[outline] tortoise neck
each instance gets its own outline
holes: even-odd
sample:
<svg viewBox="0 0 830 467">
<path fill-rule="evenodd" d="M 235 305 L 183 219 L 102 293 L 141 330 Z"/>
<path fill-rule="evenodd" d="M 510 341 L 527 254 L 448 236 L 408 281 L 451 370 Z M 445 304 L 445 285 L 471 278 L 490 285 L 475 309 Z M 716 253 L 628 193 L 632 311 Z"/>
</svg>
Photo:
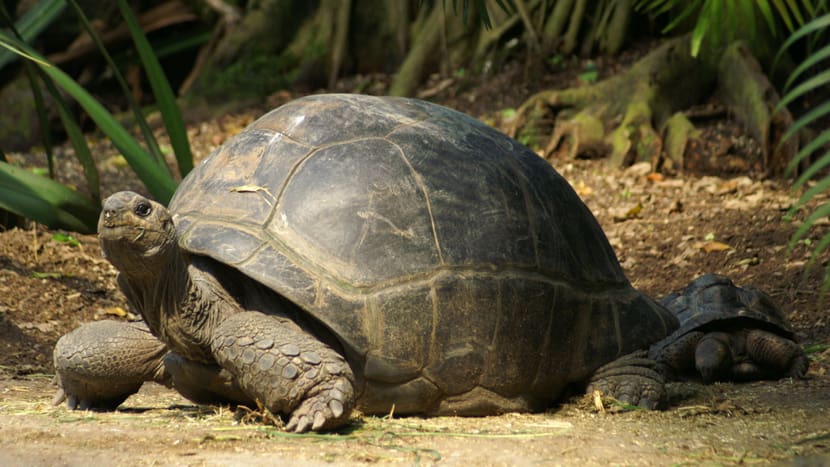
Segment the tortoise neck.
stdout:
<svg viewBox="0 0 830 467">
<path fill-rule="evenodd" d="M 176 246 L 163 257 L 163 261 L 155 265 L 152 270 L 130 271 L 121 271 L 125 283 L 121 286 L 131 303 L 141 315 L 155 335 L 173 350 L 179 352 L 185 351 L 192 340 L 185 337 L 190 324 L 187 317 L 191 314 L 192 301 L 198 301 L 196 287 L 190 275 L 186 254 Z"/>
</svg>

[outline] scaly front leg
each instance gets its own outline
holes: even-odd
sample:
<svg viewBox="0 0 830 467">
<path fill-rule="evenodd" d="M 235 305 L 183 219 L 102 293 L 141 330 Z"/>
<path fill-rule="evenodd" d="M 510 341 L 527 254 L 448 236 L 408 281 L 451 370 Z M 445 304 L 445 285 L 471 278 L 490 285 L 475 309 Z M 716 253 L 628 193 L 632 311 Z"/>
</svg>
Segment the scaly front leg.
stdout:
<svg viewBox="0 0 830 467">
<path fill-rule="evenodd" d="M 337 428 L 346 422 L 354 405 L 354 379 L 351 369 L 343 357 L 325 344 L 301 330 L 290 320 L 255 312 L 241 312 L 230 316 L 217 326 L 213 335 L 211 350 L 219 365 L 228 370 L 235 376 L 238 384 L 250 397 L 258 401 L 272 412 L 289 415 L 286 429 L 299 432 Z"/>
</svg>

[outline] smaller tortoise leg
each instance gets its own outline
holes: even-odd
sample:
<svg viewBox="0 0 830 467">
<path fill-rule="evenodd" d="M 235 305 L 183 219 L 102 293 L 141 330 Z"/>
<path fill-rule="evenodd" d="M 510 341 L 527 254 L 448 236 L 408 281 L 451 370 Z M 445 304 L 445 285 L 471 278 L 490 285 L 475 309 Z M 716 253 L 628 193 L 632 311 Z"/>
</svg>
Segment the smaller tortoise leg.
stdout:
<svg viewBox="0 0 830 467">
<path fill-rule="evenodd" d="M 290 417 L 285 429 L 298 432 L 336 428 L 346 422 L 355 403 L 353 375 L 349 366 L 342 356 L 326 345 L 302 330 L 289 320 L 256 312 L 240 312 L 230 316 L 217 326 L 212 337 L 211 350 L 219 365 L 228 370 L 235 376 L 240 387 L 253 399 L 257 400 L 272 412 L 284 414 Z"/>
<path fill-rule="evenodd" d="M 711 332 L 704 335 L 699 341 L 694 353 L 695 367 L 700 375 L 703 383 L 708 384 L 718 381 L 727 381 L 735 379 L 734 372 L 742 358 L 736 357 L 743 354 L 743 343 L 742 336 L 724 332 Z"/>
<path fill-rule="evenodd" d="M 656 370 L 657 364 L 654 360 L 647 358 L 645 351 L 639 351 L 619 358 L 599 368 L 594 374 L 588 386 L 588 393 L 597 390 L 604 394 L 609 395 L 622 402 L 650 409 L 664 408 L 667 404 L 667 396 L 664 377 Z"/>
<path fill-rule="evenodd" d="M 658 355 L 649 355 L 658 362 L 658 369 L 664 376 L 667 380 L 679 380 L 695 373 L 695 350 L 704 334 L 703 332 L 693 331 L 683 335 L 661 349 Z"/>
<path fill-rule="evenodd" d="M 62 336 L 57 342 L 53 354 L 58 391 L 52 403 L 56 405 L 66 400 L 69 409 L 80 409 L 113 410 L 131 395 L 138 391 L 145 381 L 151 381 L 170 386 L 170 377 L 164 370 L 163 359 L 168 352 L 165 345 L 151 334 L 144 322 L 123 322 L 106 320 L 88 323 Z"/>
<path fill-rule="evenodd" d="M 746 354 L 755 365 L 756 370 L 765 374 L 757 375 L 752 372 L 753 366 L 741 369 L 736 366 L 735 375 L 736 379 L 744 380 L 786 376 L 799 378 L 804 376 L 809 366 L 809 360 L 801 348 L 796 342 L 776 334 L 767 331 L 756 329 L 747 330 L 746 339 Z"/>
</svg>

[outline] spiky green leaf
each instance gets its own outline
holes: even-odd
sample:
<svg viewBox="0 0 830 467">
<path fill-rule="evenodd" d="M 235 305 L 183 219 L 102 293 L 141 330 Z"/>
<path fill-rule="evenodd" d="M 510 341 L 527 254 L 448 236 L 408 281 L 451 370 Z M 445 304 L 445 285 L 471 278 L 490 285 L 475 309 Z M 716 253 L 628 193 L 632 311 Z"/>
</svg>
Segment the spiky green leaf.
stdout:
<svg viewBox="0 0 830 467">
<path fill-rule="evenodd" d="M 157 58 L 154 53 L 129 5 L 126 0 L 118 0 L 118 4 L 124 19 L 130 31 L 155 97 L 169 136 L 177 161 L 180 174 L 184 177 L 193 167 L 193 159 L 185 126 L 174 94 Z"/>
<path fill-rule="evenodd" d="M 825 144 L 830 142 L 830 130 L 825 130 L 806 145 L 802 147 L 796 155 L 790 162 L 787 167 L 785 172 L 788 176 L 793 173 L 799 165 L 811 155 Z M 819 171 L 821 167 L 814 171 L 811 165 L 793 186 L 797 189 Z M 813 164 L 821 163 L 822 159 Z"/>
<path fill-rule="evenodd" d="M 77 101 L 104 134 L 111 139 L 113 143 L 124 156 L 149 190 L 158 201 L 166 204 L 172 196 L 177 184 L 165 167 L 161 168 L 153 159 L 117 120 L 92 96 L 68 75 L 58 68 L 44 63 L 45 59 L 27 45 L 22 43 L 0 31 L 0 39 L 10 43 L 27 54 L 39 60 L 35 62 L 59 86 Z"/>
<path fill-rule="evenodd" d="M 107 50 L 95 28 L 93 28 L 86 15 L 75 0 L 68 0 L 75 11 L 76 16 L 81 20 L 81 23 L 89 36 L 95 44 L 100 54 L 104 58 L 108 65 L 121 90 L 121 95 L 125 98 L 144 139 L 147 149 L 158 165 L 166 170 L 166 162 L 153 132 L 152 132 L 139 104 L 135 99 L 132 91 Z"/>
<path fill-rule="evenodd" d="M 827 45 L 811 54 L 795 68 L 788 78 L 783 88 L 785 91 L 790 89 L 791 85 L 806 71 L 817 65 L 819 63 L 830 56 L 830 45 Z"/>
<path fill-rule="evenodd" d="M 5 162 L 0 162 L 0 207 L 16 214 L 39 222 L 51 227 L 92 234 L 96 228 L 99 206 L 89 198 L 57 182 Z"/>
<path fill-rule="evenodd" d="M 15 23 L 14 27 L 20 34 L 23 41 L 29 42 L 35 38 L 61 14 L 66 6 L 65 0 L 41 0 L 36 3 L 19 18 Z M 15 60 L 22 55 L 17 51 L 6 48 L 9 50 L 0 50 L 0 69 Z"/>
</svg>

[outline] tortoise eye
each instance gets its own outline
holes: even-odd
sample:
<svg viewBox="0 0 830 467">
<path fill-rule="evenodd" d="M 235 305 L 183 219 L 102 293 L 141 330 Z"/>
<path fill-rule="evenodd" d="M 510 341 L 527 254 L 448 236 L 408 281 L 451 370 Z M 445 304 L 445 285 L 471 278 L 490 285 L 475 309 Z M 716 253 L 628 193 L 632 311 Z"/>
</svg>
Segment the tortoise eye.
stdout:
<svg viewBox="0 0 830 467">
<path fill-rule="evenodd" d="M 146 217 L 152 212 L 152 208 L 150 204 L 146 202 L 139 202 L 134 209 L 135 214 L 141 217 Z"/>
</svg>

